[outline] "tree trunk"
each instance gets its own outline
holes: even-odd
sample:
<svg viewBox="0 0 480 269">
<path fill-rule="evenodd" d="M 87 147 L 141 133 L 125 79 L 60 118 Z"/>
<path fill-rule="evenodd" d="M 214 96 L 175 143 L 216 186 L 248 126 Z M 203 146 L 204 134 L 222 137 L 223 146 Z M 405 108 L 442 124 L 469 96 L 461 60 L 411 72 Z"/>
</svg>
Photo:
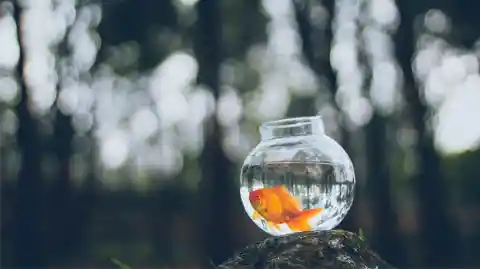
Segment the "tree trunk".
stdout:
<svg viewBox="0 0 480 269">
<path fill-rule="evenodd" d="M 54 264 L 60 266 L 68 257 L 72 253 L 72 249 L 75 245 L 72 236 L 77 233 L 73 229 L 75 217 L 72 201 L 74 193 L 71 176 L 71 157 L 73 152 L 72 143 L 74 132 L 72 124 L 72 117 L 61 111 L 59 107 L 59 96 L 62 90 L 63 77 L 62 66 L 59 64 L 63 59 L 68 57 L 70 52 L 67 41 L 70 27 L 66 33 L 57 50 L 57 65 L 56 70 L 58 75 L 57 90 L 57 97 L 54 108 L 55 118 L 53 125 L 55 130 L 51 139 L 51 144 L 54 156 L 56 157 L 57 169 L 56 177 L 53 180 L 52 188 L 49 192 L 48 229 L 49 227 L 49 258 L 52 258 Z"/>
<path fill-rule="evenodd" d="M 25 48 L 22 27 L 22 9 L 20 1 L 13 1 L 14 7 L 14 17 L 17 27 L 17 35 L 20 52 L 17 67 L 17 72 L 20 91 L 20 99 L 15 109 L 19 123 L 19 127 L 17 131 L 17 140 L 21 155 L 21 165 L 18 176 L 16 190 L 13 207 L 13 227 L 12 266 L 15 268 L 40 268 L 45 266 L 45 256 L 42 251 L 43 247 L 43 235 L 41 230 L 42 224 L 42 190 L 43 186 L 41 168 L 41 158 L 40 135 L 38 129 L 37 123 L 29 108 L 29 97 L 24 70 L 25 60 Z"/>
<path fill-rule="evenodd" d="M 151 209 L 150 218 L 152 239 L 152 243 L 156 254 L 155 261 L 160 263 L 157 265 L 170 266 L 175 262 L 174 257 L 174 250 L 172 246 L 176 245 L 174 237 L 174 228 L 172 224 L 174 220 L 174 216 L 180 209 L 179 201 L 183 201 L 180 190 L 171 182 L 178 181 L 177 179 L 167 179 L 172 181 L 165 185 L 155 186 L 152 195 Z"/>
<path fill-rule="evenodd" d="M 366 127 L 367 168 L 367 187 L 370 198 L 370 204 L 373 210 L 374 225 L 371 236 L 374 246 L 381 250 L 380 252 L 384 258 L 399 266 L 403 266 L 406 261 L 405 249 L 403 243 L 399 234 L 397 213 L 392 203 L 393 195 L 391 191 L 391 179 L 389 170 L 388 156 L 387 151 L 388 147 L 386 138 L 387 134 L 387 119 L 375 112 L 370 122 Z"/>
<path fill-rule="evenodd" d="M 425 261 L 419 266 L 440 267 L 454 266 L 454 260 L 455 236 L 453 226 L 447 215 L 447 192 L 442 176 L 439 156 L 434 147 L 432 134 L 427 131 L 426 123 L 427 115 L 427 106 L 422 102 L 411 66 L 415 53 L 414 20 L 419 13 L 413 1 L 397 1 L 400 15 L 401 23 L 397 31 L 395 40 L 397 57 L 403 74 L 404 82 L 403 94 L 407 103 L 409 117 L 417 134 L 417 142 L 414 149 L 418 158 L 418 169 L 413 176 L 419 207 L 418 217 L 421 224 L 419 234 L 425 250 Z"/>
<path fill-rule="evenodd" d="M 200 243 L 208 259 L 216 265 L 228 257 L 232 252 L 230 221 L 229 211 L 231 207 L 230 203 L 235 184 L 231 180 L 231 163 L 226 156 L 222 148 L 222 131 L 215 114 L 206 121 L 206 138 L 201 158 L 202 181 L 200 184 L 199 191 L 203 206 L 199 211 L 201 226 L 200 234 L 202 238 Z M 194 47 L 199 66 L 199 71 L 197 81 L 199 85 L 204 85 L 210 89 L 217 101 L 220 94 L 220 87 L 219 70 L 222 59 L 221 44 L 221 24 L 219 10 L 220 0 L 200 0 L 196 5 L 198 16 Z"/>
<path fill-rule="evenodd" d="M 84 251 L 84 248 L 89 245 L 88 236 L 92 225 L 94 225 L 94 217 L 99 203 L 101 191 L 101 186 L 97 177 L 97 170 L 99 163 L 98 158 L 98 154 L 96 146 L 96 139 L 94 133 L 96 125 L 96 120 L 94 119 L 91 129 L 86 133 L 86 137 L 88 137 L 90 145 L 89 150 L 86 154 L 86 168 L 85 182 L 78 189 L 75 198 L 74 206 L 75 228 L 74 227 L 75 232 L 74 239 L 77 249 Z M 96 106 L 95 102 L 92 106 Z"/>
<path fill-rule="evenodd" d="M 382 257 L 399 266 L 406 266 L 407 258 L 404 244 L 399 233 L 397 212 L 393 202 L 394 196 L 391 187 L 392 179 L 390 173 L 389 152 L 388 133 L 388 123 L 391 118 L 381 115 L 378 108 L 374 108 L 373 115 L 369 122 L 365 127 L 366 151 L 366 187 L 369 198 L 369 204 L 373 212 L 373 227 L 371 236 L 369 237 L 375 247 L 381 250 Z M 362 45 L 359 54 L 360 62 L 364 63 L 365 69 L 364 89 L 367 96 L 371 88 L 371 82 L 373 78 L 372 67 L 372 61 L 368 55 L 365 41 L 362 37 L 361 42 Z M 365 9 L 369 7 L 366 2 L 361 11 L 365 15 Z M 361 27 L 366 27 L 363 23 Z"/>
</svg>

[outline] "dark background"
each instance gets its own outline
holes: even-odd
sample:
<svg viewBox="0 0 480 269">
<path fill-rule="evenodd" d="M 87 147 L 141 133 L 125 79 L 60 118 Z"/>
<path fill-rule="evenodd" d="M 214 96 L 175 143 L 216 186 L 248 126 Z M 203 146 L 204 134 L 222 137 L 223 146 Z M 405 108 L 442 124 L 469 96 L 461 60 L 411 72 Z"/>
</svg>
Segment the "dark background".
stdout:
<svg viewBox="0 0 480 269">
<path fill-rule="evenodd" d="M 370 245 L 386 260 L 399 267 L 480 267 L 480 187 L 479 112 L 474 110 L 480 102 L 479 54 L 480 2 L 471 0 L 378 0 L 374 1 L 324 0 L 198 0 L 117 0 L 105 1 L 32 0 L 18 2 L 2 1 L 0 5 L 1 268 L 103 268 L 112 266 L 108 258 L 116 258 L 136 268 L 210 268 L 226 259 L 236 250 L 267 236 L 252 223 L 244 212 L 239 197 L 239 171 L 244 158 L 259 140 L 258 127 L 264 121 L 295 116 L 323 115 L 328 135 L 339 141 L 352 157 L 357 173 L 357 190 L 353 208 L 339 227 L 357 232 L 361 227 Z"/>
</svg>

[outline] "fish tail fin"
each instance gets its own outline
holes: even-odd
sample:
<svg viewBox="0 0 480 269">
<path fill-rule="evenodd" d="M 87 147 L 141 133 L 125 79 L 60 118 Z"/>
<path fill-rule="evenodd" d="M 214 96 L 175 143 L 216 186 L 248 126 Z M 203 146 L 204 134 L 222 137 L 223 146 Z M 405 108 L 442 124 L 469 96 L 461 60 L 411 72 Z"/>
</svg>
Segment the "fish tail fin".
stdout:
<svg viewBox="0 0 480 269">
<path fill-rule="evenodd" d="M 296 218 L 291 220 L 286 223 L 289 228 L 293 231 L 300 232 L 307 231 L 311 230 L 312 226 L 308 223 L 308 219 L 304 218 Z"/>
<path fill-rule="evenodd" d="M 315 208 L 311 209 L 303 210 L 303 211 L 298 214 L 300 215 L 309 218 L 313 217 L 319 214 L 320 213 L 325 209 L 322 208 Z"/>
<path fill-rule="evenodd" d="M 323 208 L 314 208 L 316 209 L 312 209 L 301 211 L 298 215 L 286 222 L 287 226 L 293 231 L 310 231 L 312 228 L 309 222 L 311 218 L 315 216 L 323 211 Z"/>
</svg>

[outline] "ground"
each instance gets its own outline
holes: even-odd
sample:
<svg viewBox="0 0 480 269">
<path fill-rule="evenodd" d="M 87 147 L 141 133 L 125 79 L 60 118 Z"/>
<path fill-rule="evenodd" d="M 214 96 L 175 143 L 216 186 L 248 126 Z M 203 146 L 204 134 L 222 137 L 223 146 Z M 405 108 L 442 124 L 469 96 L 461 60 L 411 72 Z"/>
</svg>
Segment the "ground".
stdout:
<svg viewBox="0 0 480 269">
<path fill-rule="evenodd" d="M 233 257 L 218 267 L 218 269 L 309 269 L 334 269 L 366 268 L 393 269 L 393 267 L 384 261 L 370 248 L 362 237 L 350 232 L 341 230 L 333 230 L 329 231 L 306 232 L 277 237 L 271 237 L 261 242 L 253 244 L 242 250 Z"/>
</svg>

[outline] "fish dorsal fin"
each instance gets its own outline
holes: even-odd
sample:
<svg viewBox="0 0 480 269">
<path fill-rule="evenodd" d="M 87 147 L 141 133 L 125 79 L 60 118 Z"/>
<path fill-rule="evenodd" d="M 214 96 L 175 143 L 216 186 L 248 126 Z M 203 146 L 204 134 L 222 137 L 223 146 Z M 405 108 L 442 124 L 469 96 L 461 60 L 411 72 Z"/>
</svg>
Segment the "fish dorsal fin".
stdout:
<svg viewBox="0 0 480 269">
<path fill-rule="evenodd" d="M 286 186 L 282 184 L 274 187 L 277 193 L 277 194 L 281 200 L 285 211 L 287 211 L 284 213 L 291 214 L 297 214 L 302 211 L 300 204 L 295 197 L 290 194 Z"/>
<path fill-rule="evenodd" d="M 283 184 L 279 185 L 278 185 L 274 187 L 276 190 L 276 191 L 288 196 L 292 196 L 291 195 L 289 192 L 287 187 Z"/>
<path fill-rule="evenodd" d="M 283 184 L 279 185 L 278 185 L 273 188 L 276 188 L 278 190 L 285 191 L 283 192 L 289 193 L 288 190 L 288 188 Z"/>
</svg>

